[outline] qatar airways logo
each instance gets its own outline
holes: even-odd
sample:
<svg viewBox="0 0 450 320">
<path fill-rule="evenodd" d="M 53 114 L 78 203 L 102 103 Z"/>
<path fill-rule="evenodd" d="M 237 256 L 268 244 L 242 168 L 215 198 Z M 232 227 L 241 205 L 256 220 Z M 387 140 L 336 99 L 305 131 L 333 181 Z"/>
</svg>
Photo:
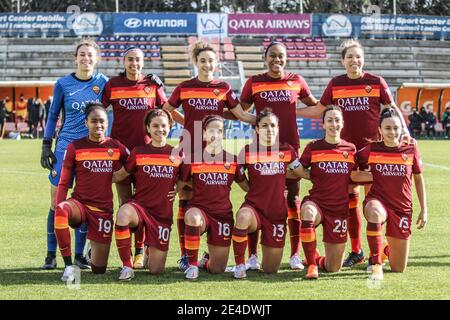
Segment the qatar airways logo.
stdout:
<svg viewBox="0 0 450 320">
<path fill-rule="evenodd" d="M 405 176 L 407 173 L 407 167 L 406 165 L 394 164 L 375 164 L 375 170 L 380 173 L 384 176 Z M 371 167 L 373 168 L 373 164 Z"/>
<path fill-rule="evenodd" d="M 348 163 L 346 162 L 332 161 L 327 161 L 323 162 L 318 162 L 318 167 L 326 173 L 333 174 L 348 174 L 349 172 Z"/>
<path fill-rule="evenodd" d="M 111 160 L 84 160 L 82 164 L 85 169 L 90 170 L 91 173 L 112 173 L 113 171 L 113 161 Z"/>
<path fill-rule="evenodd" d="M 264 91 L 260 92 L 260 97 L 268 102 L 290 102 L 291 100 L 291 91 L 287 90 L 277 90 L 275 91 Z"/>
<path fill-rule="evenodd" d="M 154 165 L 144 165 L 142 168 L 143 172 L 147 174 L 152 178 L 172 179 L 174 175 L 174 167 L 170 166 Z"/>
<path fill-rule="evenodd" d="M 149 105 L 149 98 L 122 98 L 120 99 L 119 100 L 119 104 L 120 106 L 125 108 L 128 110 L 147 110 Z"/>
<path fill-rule="evenodd" d="M 96 99 L 94 100 L 90 100 L 79 102 L 73 102 L 72 105 L 72 109 L 73 109 L 80 113 L 80 114 L 84 114 L 85 112 L 86 105 L 92 103 L 101 103 L 100 100 Z"/>
<path fill-rule="evenodd" d="M 199 175 L 199 179 L 204 182 L 205 182 L 206 185 L 228 185 L 228 180 L 229 174 L 227 173 L 200 173 Z"/>
<path fill-rule="evenodd" d="M 353 97 L 349 98 L 341 98 L 337 99 L 337 104 L 345 111 L 365 111 L 369 110 L 369 97 Z"/>
<path fill-rule="evenodd" d="M 219 111 L 219 101 L 218 99 L 206 98 L 191 98 L 187 100 L 188 104 L 188 105 L 192 107 L 196 110 Z"/>
<path fill-rule="evenodd" d="M 256 163 L 253 165 L 254 169 L 260 172 L 260 175 L 268 176 L 282 174 L 282 175 L 286 174 L 286 167 L 284 162 L 272 162 L 268 163 Z"/>
</svg>

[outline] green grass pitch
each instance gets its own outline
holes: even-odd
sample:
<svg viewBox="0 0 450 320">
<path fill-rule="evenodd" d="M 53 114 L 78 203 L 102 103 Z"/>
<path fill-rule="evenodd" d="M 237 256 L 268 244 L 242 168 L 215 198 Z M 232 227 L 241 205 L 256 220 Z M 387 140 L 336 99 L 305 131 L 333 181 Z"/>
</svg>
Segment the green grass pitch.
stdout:
<svg viewBox="0 0 450 320">
<path fill-rule="evenodd" d="M 40 270 L 46 251 L 46 220 L 49 204 L 49 185 L 46 172 L 39 164 L 41 142 L 34 140 L 10 141 L 2 140 L 0 147 L 0 299 L 186 299 L 297 299 L 301 300 L 314 299 L 450 299 L 450 285 L 450 145 L 450 141 L 420 141 L 419 145 L 425 166 L 425 176 L 428 199 L 429 223 L 424 231 L 413 228 L 409 264 L 405 274 L 390 273 L 385 266 L 385 277 L 380 286 L 374 288 L 368 283 L 364 265 L 334 274 L 321 273 L 320 279 L 314 282 L 303 280 L 304 272 L 288 270 L 289 249 L 288 240 L 281 269 L 276 275 L 267 275 L 248 271 L 247 280 L 239 281 L 233 279 L 232 274 L 212 275 L 202 272 L 197 283 L 188 282 L 177 268 L 179 254 L 177 232 L 174 224 L 165 275 L 159 276 L 149 275 L 145 270 L 137 272 L 134 280 L 128 283 L 119 283 L 117 279 L 120 261 L 113 242 L 107 274 L 97 276 L 83 270 L 80 290 L 70 290 L 60 280 L 63 262 L 58 253 L 58 269 L 54 271 Z M 232 199 L 235 211 L 240 205 L 244 194 L 235 186 L 232 193 Z M 301 189 L 302 196 L 310 189 L 310 182 L 302 182 Z M 414 208 L 417 215 L 418 209 L 417 198 L 414 192 Z M 363 235 L 363 249 L 368 252 L 367 241 Z M 204 236 L 200 253 L 206 249 Z M 318 228 L 318 239 L 321 239 L 321 227 Z M 229 264 L 234 264 L 231 254 Z M 324 250 L 319 240 L 319 249 Z"/>
</svg>

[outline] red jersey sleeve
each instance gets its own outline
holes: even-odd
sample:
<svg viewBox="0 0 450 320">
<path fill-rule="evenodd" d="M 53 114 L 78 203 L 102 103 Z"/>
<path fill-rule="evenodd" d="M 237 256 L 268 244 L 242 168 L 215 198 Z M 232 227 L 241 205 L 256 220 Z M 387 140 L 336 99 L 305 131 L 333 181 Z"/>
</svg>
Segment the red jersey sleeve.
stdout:
<svg viewBox="0 0 450 320">
<path fill-rule="evenodd" d="M 328 84 L 321 97 L 320 102 L 323 106 L 327 106 L 332 104 L 333 102 L 332 90 L 333 84 L 333 80 L 331 80 Z"/>
<path fill-rule="evenodd" d="M 181 103 L 180 95 L 180 91 L 181 89 L 179 84 L 172 93 L 168 101 L 168 102 L 172 107 L 177 108 L 179 107 Z"/>
<path fill-rule="evenodd" d="M 124 166 L 126 171 L 129 173 L 134 173 L 136 170 L 136 148 L 134 148 L 130 154 Z"/>
<path fill-rule="evenodd" d="M 383 105 L 388 105 L 392 103 L 393 101 L 392 95 L 390 90 L 384 78 L 380 77 L 380 100 Z"/>
<path fill-rule="evenodd" d="M 365 147 L 359 150 L 356 155 L 356 159 L 357 167 L 362 171 L 368 171 L 369 167 L 368 161 L 369 159 L 371 146 L 370 144 Z"/>
<path fill-rule="evenodd" d="M 413 174 L 419 174 L 423 172 L 423 163 L 421 159 L 420 153 L 416 141 L 414 141 L 414 153 L 412 170 Z"/>
<path fill-rule="evenodd" d="M 105 108 L 107 108 L 111 103 L 110 104 L 111 90 L 111 85 L 110 81 L 108 81 L 105 86 L 104 89 L 102 96 L 102 103 Z"/>
<path fill-rule="evenodd" d="M 236 96 L 231 87 L 229 85 L 228 87 L 228 91 L 226 95 L 226 105 L 228 109 L 232 109 L 236 107 L 239 103 L 239 101 Z"/>
<path fill-rule="evenodd" d="M 300 158 L 300 162 L 303 167 L 305 168 L 309 168 L 311 165 L 311 148 L 309 143 L 305 148 Z"/>
<path fill-rule="evenodd" d="M 68 191 L 72 180 L 72 175 L 73 177 L 72 171 L 74 167 L 75 161 L 75 148 L 72 143 L 68 145 L 65 154 L 63 164 L 61 170 L 60 178 L 57 190 L 56 199 L 56 205 L 57 205 L 66 200 Z"/>
<path fill-rule="evenodd" d="M 181 180 L 186 182 L 190 180 L 191 178 L 191 165 L 189 164 L 185 164 L 183 163 L 182 165 L 180 177 Z"/>
<path fill-rule="evenodd" d="M 252 82 L 252 77 L 250 77 L 246 82 L 242 90 L 240 98 L 240 101 L 247 104 L 253 104 Z"/>
<path fill-rule="evenodd" d="M 306 98 L 311 95 L 311 92 L 308 85 L 302 76 L 299 75 L 300 90 L 299 93 L 299 99 L 303 99 Z"/>
<path fill-rule="evenodd" d="M 156 105 L 159 109 L 160 108 L 165 104 L 163 103 L 167 102 L 167 98 L 164 91 L 164 87 L 162 86 L 160 87 L 158 87 L 156 91 Z"/>
</svg>

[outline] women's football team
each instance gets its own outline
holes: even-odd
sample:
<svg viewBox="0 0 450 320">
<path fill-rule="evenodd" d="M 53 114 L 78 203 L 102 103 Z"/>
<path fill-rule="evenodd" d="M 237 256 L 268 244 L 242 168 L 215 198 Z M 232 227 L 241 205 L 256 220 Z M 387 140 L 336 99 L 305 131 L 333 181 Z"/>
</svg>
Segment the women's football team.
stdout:
<svg viewBox="0 0 450 320">
<path fill-rule="evenodd" d="M 76 72 L 59 80 L 55 89 L 56 96 L 50 110 L 54 116 L 46 128 L 41 163 L 50 170 L 52 204 L 48 219 L 48 252 L 44 268 L 55 268 L 56 237 L 65 265 L 62 281 L 73 281 L 75 277 L 71 248 L 70 226 L 87 234 L 91 247 L 91 257 L 89 265 L 82 254 L 85 240 L 77 235 L 75 265 L 90 267 L 93 273 L 105 273 L 113 234 L 122 264 L 118 280 L 127 282 L 134 277 L 133 269 L 146 268 L 153 274 L 164 273 L 173 219 L 173 202 L 178 192 L 180 201 L 177 222 L 181 254 L 180 267 L 189 281 L 198 279 L 200 269 L 214 274 L 232 271 L 236 279 L 246 278 L 248 270 L 262 270 L 267 273 L 276 273 L 280 267 L 288 229 L 290 237 L 290 268 L 296 270 L 307 268 L 305 279 L 319 279 L 319 271 L 332 272 L 363 262 L 365 258 L 361 248 L 361 221 L 358 209 L 358 185 L 364 185 L 366 193 L 362 212 L 367 222 L 367 240 L 370 251 L 367 270 L 373 280 L 383 280 L 382 264 L 388 261 L 393 272 L 403 272 L 407 265 L 412 224 L 412 178 L 415 185 L 421 209 L 416 222 L 418 230 L 424 228 L 428 218 L 422 163 L 416 141 L 410 138 L 404 121 L 383 78 L 363 71 L 365 50 L 357 41 L 349 40 L 342 43 L 342 63 L 346 73 L 331 80 L 319 102 L 312 94 L 301 75 L 286 72 L 287 52 L 282 42 L 272 42 L 264 51 L 267 72 L 247 79 L 239 102 L 229 84 L 214 78 L 217 61 L 216 51 L 207 43 L 199 40 L 192 47 L 192 61 L 198 70 L 198 76 L 178 85 L 169 99 L 165 97 L 161 81 L 154 75 L 142 76 L 144 53 L 134 46 L 124 52 L 124 73 L 107 81 L 106 76 L 92 73 L 99 58 L 99 49 L 94 42 L 84 41 L 78 45 L 75 54 Z M 238 155 L 229 154 L 223 147 L 224 118 L 241 120 L 253 125 L 255 130 L 252 142 L 244 147 Z M 310 142 L 300 154 L 296 115 L 304 117 L 322 117 L 324 138 Z M 230 196 L 233 181 L 247 194 L 234 218 Z M 166 140 L 175 120 L 185 127 L 179 146 L 171 147 Z M 55 156 L 50 147 L 60 109 L 65 109 L 64 125 L 57 138 Z M 310 180 L 312 184 L 309 194 L 299 201 L 300 179 Z M 316 227 L 321 224 L 323 228 L 324 255 L 317 250 Z M 120 206 L 114 223 L 112 183 L 116 183 Z M 207 234 L 208 251 L 199 258 L 201 234 Z M 352 250 L 348 257 L 344 257 L 348 232 L 351 238 Z M 231 246 L 234 253 L 236 266 L 227 268 Z M 115 117 L 111 125 L 108 120 L 107 107 L 112 108 Z M 135 258 L 131 254 L 131 236 L 135 233 Z M 262 253 L 260 266 L 257 252 L 259 233 Z M 382 226 L 385 222 L 387 242 L 383 243 Z M 307 108 L 296 110 L 299 99 Z M 106 135 L 108 126 L 112 126 L 111 138 Z M 299 259 L 302 247 L 306 260 Z M 66 197 L 74 181 L 73 193 Z M 256 115 L 247 112 L 254 106 Z M 181 106 L 184 113 L 176 111 Z"/>
</svg>

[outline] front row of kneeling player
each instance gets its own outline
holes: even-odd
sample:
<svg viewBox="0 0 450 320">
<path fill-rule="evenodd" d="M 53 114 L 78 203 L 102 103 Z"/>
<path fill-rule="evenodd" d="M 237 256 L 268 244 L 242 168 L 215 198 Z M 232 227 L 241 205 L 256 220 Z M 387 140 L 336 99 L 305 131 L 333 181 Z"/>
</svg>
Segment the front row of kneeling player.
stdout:
<svg viewBox="0 0 450 320">
<path fill-rule="evenodd" d="M 67 149 L 57 196 L 57 206 L 55 214 L 55 232 L 66 267 L 62 279 L 69 282 L 75 278 L 71 258 L 71 241 L 69 229 L 88 221 L 88 237 L 92 246 L 92 272 L 105 273 L 113 230 L 120 258 L 123 264 L 119 277 L 124 282 L 134 277 L 131 260 L 131 232 L 144 229 L 148 255 L 147 266 L 151 273 L 158 274 L 164 271 L 173 217 L 174 188 L 193 187 L 194 194 L 185 215 L 185 243 L 189 266 L 185 273 L 187 279 L 197 280 L 200 268 L 213 273 L 224 273 L 232 243 L 235 257 L 234 278 L 246 278 L 245 254 L 248 234 L 262 230 L 262 270 L 267 273 L 277 272 L 280 266 L 285 241 L 287 212 L 285 193 L 285 177 L 309 179 L 314 185 L 302 202 L 300 235 L 308 267 L 306 279 L 318 279 L 318 268 L 331 272 L 338 272 L 342 265 L 347 235 L 348 204 L 347 187 L 349 182 L 373 182 L 364 204 L 364 214 L 367 220 L 367 237 L 371 253 L 368 269 L 375 280 L 383 279 L 382 254 L 388 255 L 392 271 L 403 272 L 407 264 L 412 218 L 412 204 L 411 179 L 413 175 L 421 208 L 417 223 L 420 230 L 427 222 L 426 199 L 421 162 L 416 143 L 405 144 L 400 141 L 401 122 L 394 110 L 383 110 L 379 124 L 382 141 L 372 143 L 357 152 L 354 145 L 339 138 L 344 124 L 340 107 L 328 107 L 323 114 L 324 138 L 309 143 L 299 158 L 291 145 L 278 143 L 278 118 L 268 108 L 258 115 L 256 123 L 256 138 L 236 156 L 223 150 L 222 143 L 224 124 L 221 116 L 208 116 L 202 121 L 205 145 L 202 154 L 193 154 L 191 163 L 183 163 L 183 151 L 168 145 L 166 140 L 172 124 L 171 114 L 161 109 L 151 110 L 145 118 L 145 129 L 151 140 L 150 144 L 133 149 L 131 153 L 119 142 L 105 136 L 107 125 L 107 113 L 101 104 L 92 104 L 86 108 L 86 125 L 89 130 L 88 137 L 71 143 Z M 135 177 L 136 189 L 133 199 L 119 208 L 114 229 L 112 183 L 120 181 L 131 174 Z M 233 180 L 247 193 L 234 221 L 230 196 Z M 315 228 L 322 223 L 325 255 L 321 256 L 317 249 Z M 200 236 L 207 232 L 208 254 L 198 260 Z M 383 247 L 381 227 L 385 221 L 388 246 Z M 76 183 L 72 197 L 66 200 L 68 190 L 74 178 Z"/>
</svg>

